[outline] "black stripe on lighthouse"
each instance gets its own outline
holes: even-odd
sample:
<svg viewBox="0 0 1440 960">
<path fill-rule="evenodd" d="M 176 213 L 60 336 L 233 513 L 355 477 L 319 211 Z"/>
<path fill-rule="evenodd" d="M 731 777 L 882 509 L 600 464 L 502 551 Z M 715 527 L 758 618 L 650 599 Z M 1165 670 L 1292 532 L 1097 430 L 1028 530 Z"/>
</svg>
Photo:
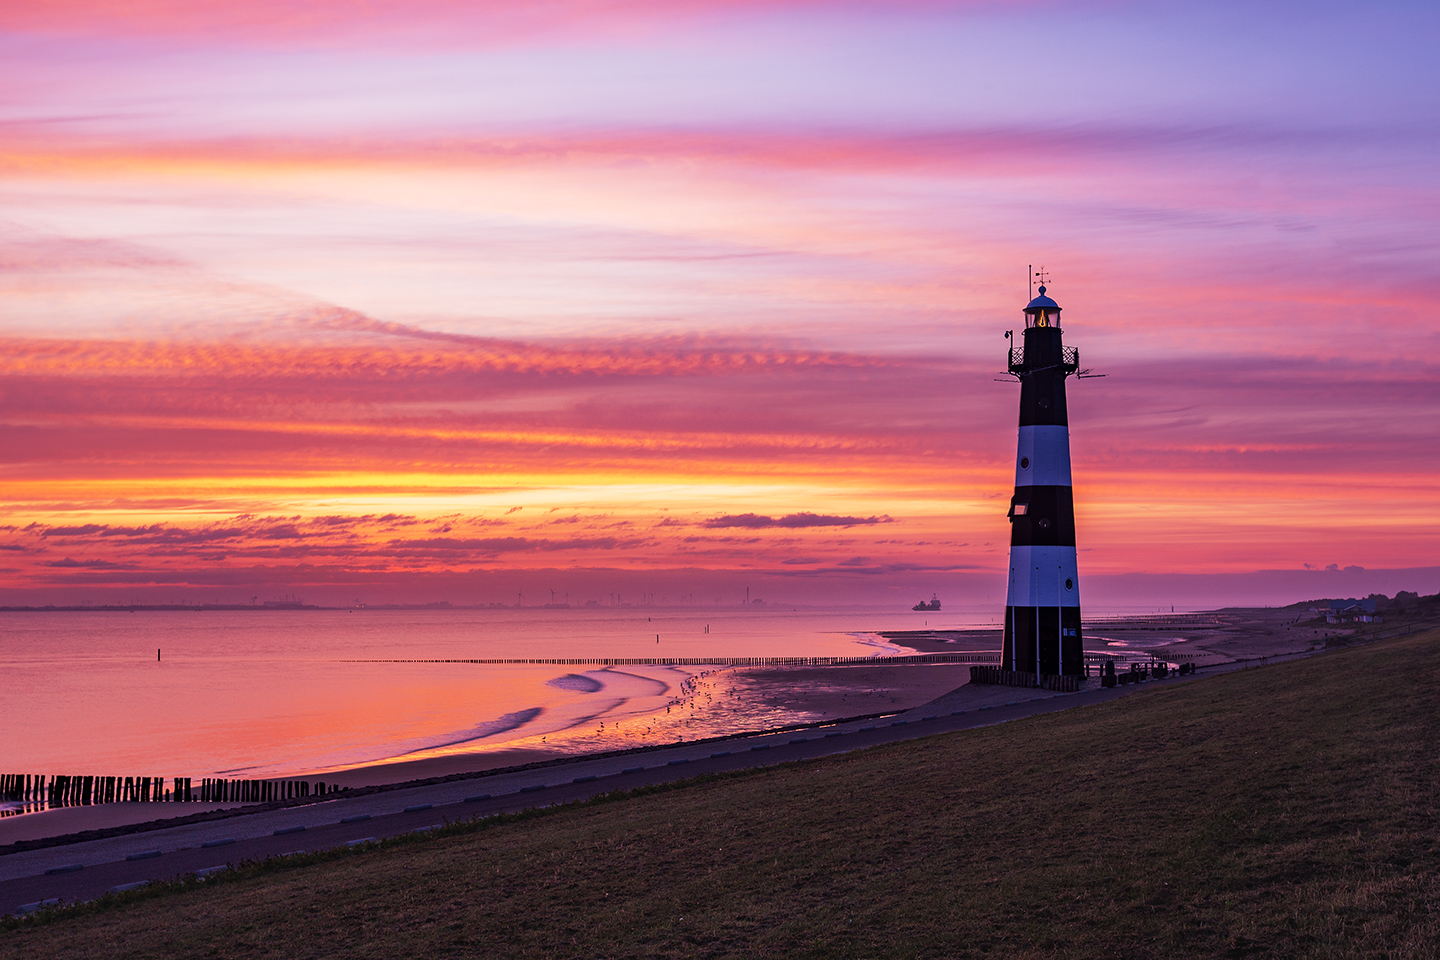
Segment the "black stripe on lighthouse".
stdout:
<svg viewBox="0 0 1440 960">
<path fill-rule="evenodd" d="M 1066 546 L 1073 549 L 1076 545 L 1072 488 L 1068 486 L 1028 486 L 1016 488 L 1009 516 L 1012 523 L 1011 546 Z"/>
</svg>

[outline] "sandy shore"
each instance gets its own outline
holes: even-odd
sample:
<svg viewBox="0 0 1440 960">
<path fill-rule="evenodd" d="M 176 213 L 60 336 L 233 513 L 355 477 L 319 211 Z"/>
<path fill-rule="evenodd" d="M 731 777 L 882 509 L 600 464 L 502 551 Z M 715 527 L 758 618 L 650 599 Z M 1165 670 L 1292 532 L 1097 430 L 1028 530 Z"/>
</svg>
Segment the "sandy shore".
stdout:
<svg viewBox="0 0 1440 960">
<path fill-rule="evenodd" d="M 611 714 L 566 731 L 524 738 L 480 750 L 358 767 L 316 776 L 343 786 L 365 786 L 484 771 L 569 756 L 651 747 L 747 732 L 908 709 L 928 701 L 968 681 L 968 665 L 875 665 L 869 666 L 777 667 L 718 667 L 699 670 L 663 703 L 627 713 Z"/>
<path fill-rule="evenodd" d="M 314 776 L 344 786 L 364 786 L 490 770 L 560 757 L 639 748 L 911 709 L 953 692 L 965 701 L 1005 703 L 1021 695 L 1010 688 L 968 687 L 968 664 L 860 664 L 842 666 L 712 667 L 667 668 L 670 691 L 662 696 L 632 696 L 621 709 L 577 719 L 572 727 L 486 746 L 463 747 L 451 753 L 369 765 Z M 1107 631 L 1088 640 L 1086 649 L 1120 655 L 1154 656 L 1201 665 L 1305 651 L 1339 629 L 1292 629 L 1293 611 L 1246 609 L 1156 619 L 1144 629 Z M 921 630 L 884 634 L 888 641 L 924 654 L 998 649 L 1002 637 L 998 629 L 931 633 Z M 589 673 L 610 688 L 631 669 L 652 684 L 660 674 L 621 667 Z"/>
<path fill-rule="evenodd" d="M 769 726 L 812 722 L 909 709 L 969 682 L 969 666 L 961 664 L 932 665 L 867 665 L 824 667 L 784 667 L 741 672 L 727 678 L 728 695 L 745 704 L 745 713 L 770 720 Z"/>
<path fill-rule="evenodd" d="M 1134 618 L 1087 623 L 1086 650 L 1120 656 L 1149 654 L 1176 663 L 1193 662 L 1197 667 L 1234 661 L 1280 656 L 1324 647 L 1326 641 L 1354 633 L 1349 627 L 1295 622 L 1301 617 L 1310 622 L 1313 615 L 1289 609 L 1259 608 L 1232 608 L 1191 614 L 1158 614 L 1147 622 Z"/>
</svg>

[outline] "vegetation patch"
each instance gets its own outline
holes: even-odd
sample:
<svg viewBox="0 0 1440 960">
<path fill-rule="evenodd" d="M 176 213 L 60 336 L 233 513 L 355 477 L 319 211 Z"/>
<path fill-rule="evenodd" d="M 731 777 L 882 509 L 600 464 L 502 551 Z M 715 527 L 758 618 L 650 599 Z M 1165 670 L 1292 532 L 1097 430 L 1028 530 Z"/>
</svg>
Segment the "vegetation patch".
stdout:
<svg viewBox="0 0 1440 960">
<path fill-rule="evenodd" d="M 652 956 L 993 957 L 1433 957 L 1440 938 L 1440 757 L 1440 631 L 1140 693 L 1108 703 L 826 759 L 608 796 L 588 803 L 461 824 L 364 848 L 251 864 L 211 879 L 147 888 L 88 906 L 10 922 L 0 939 L 2 957 L 423 956 L 647 957 Z"/>
</svg>

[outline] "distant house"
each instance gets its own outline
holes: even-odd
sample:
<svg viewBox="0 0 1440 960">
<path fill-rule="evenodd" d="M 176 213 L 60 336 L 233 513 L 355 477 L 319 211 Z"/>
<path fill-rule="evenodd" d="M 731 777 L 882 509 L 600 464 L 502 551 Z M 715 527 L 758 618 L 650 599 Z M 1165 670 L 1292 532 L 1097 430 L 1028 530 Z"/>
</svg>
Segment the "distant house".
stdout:
<svg viewBox="0 0 1440 960">
<path fill-rule="evenodd" d="M 1361 614 L 1369 614 L 1373 615 L 1376 611 L 1376 599 L 1372 597 L 1361 599 L 1333 599 L 1319 600 L 1309 609 L 1314 613 L 1330 616 L 1353 616 Z"/>
</svg>

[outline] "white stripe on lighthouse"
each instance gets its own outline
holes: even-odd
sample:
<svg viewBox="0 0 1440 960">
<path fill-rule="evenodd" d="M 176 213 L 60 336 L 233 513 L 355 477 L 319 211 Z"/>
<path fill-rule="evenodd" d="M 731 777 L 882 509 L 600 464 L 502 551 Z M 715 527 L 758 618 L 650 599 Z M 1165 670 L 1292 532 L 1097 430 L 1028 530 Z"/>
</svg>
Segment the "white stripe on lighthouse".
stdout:
<svg viewBox="0 0 1440 960">
<path fill-rule="evenodd" d="M 1006 606 L 1015 607 L 1080 607 L 1076 548 L 1071 546 L 1011 546 L 1010 551 L 1010 577 Z"/>
<path fill-rule="evenodd" d="M 1059 425 L 1019 426 L 1015 486 L 1072 486 L 1070 467 L 1070 452 L 1068 426 Z"/>
</svg>

